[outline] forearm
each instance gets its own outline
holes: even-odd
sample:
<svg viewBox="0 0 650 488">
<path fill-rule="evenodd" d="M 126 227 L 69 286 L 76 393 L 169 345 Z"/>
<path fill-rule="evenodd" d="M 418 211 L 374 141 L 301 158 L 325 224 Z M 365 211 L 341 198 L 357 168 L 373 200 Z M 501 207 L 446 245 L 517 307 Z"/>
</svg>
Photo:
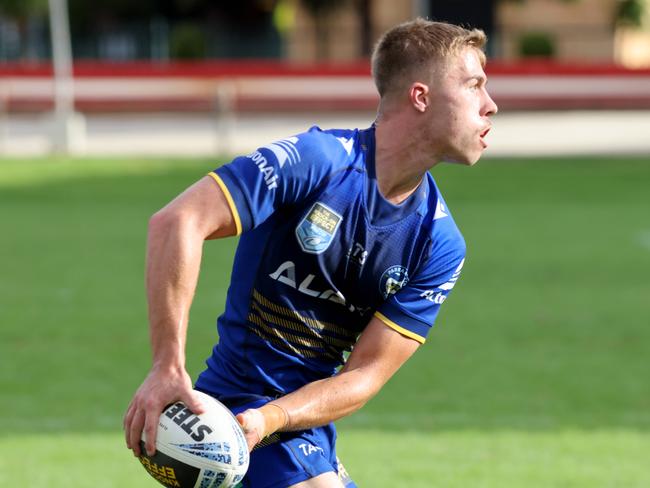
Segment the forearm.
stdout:
<svg viewBox="0 0 650 488">
<path fill-rule="evenodd" d="M 185 360 L 185 343 L 189 312 L 197 282 L 201 260 L 203 239 L 192 232 L 191 224 L 172 214 L 158 213 L 150 220 L 147 245 L 146 282 L 153 363 L 156 368 L 161 366 L 183 368 Z"/>
<path fill-rule="evenodd" d="M 380 390 L 399 368 L 417 349 L 419 342 L 403 336 L 383 323 L 378 318 L 373 318 L 359 338 L 345 365 L 337 375 L 311 383 L 258 409 L 251 409 L 238 416 L 244 428 L 251 448 L 263 438 L 276 431 L 299 430 L 324 425 L 350 414 L 359 409 Z"/>
<path fill-rule="evenodd" d="M 310 428 L 323 425 L 346 416 L 358 410 L 379 391 L 384 382 L 365 372 L 361 369 L 345 370 L 332 377 L 310 383 L 292 393 L 273 401 L 260 409 L 264 415 L 267 422 L 265 436 L 277 430 L 291 431 Z M 279 409 L 272 405 L 278 405 Z"/>
</svg>

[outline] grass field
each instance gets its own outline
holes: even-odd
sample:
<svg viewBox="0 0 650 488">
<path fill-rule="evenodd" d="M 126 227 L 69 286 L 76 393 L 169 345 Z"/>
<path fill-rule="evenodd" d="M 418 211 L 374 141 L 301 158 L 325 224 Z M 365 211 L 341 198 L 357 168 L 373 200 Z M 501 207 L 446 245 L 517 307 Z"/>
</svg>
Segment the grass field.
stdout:
<svg viewBox="0 0 650 488">
<path fill-rule="evenodd" d="M 471 169 L 443 165 L 433 171 L 468 242 L 468 260 L 461 280 L 426 344 L 364 410 L 339 423 L 339 455 L 361 487 L 544 487 L 650 487 L 650 373 L 650 159 L 558 159 L 486 161 Z M 207 160 L 53 160 L 0 160 L 0 383 L 1 389 L 0 486 L 29 488 L 130 487 L 157 486 L 124 448 L 120 429 L 123 410 L 148 369 L 149 359 L 143 280 L 145 231 L 149 215 L 215 164 Z M 201 369 L 215 339 L 214 319 L 221 312 L 236 240 L 207 243 L 203 270 L 191 318 L 188 367 L 194 377 Z"/>
</svg>

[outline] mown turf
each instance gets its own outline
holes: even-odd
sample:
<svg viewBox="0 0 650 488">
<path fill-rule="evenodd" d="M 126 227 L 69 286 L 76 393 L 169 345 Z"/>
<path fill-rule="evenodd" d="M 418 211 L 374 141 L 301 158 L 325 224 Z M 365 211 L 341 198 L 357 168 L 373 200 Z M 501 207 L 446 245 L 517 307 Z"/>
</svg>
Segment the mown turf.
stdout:
<svg viewBox="0 0 650 488">
<path fill-rule="evenodd" d="M 644 488 L 648 486 L 647 460 L 648 450 L 648 434 L 626 430 L 607 429 L 590 431 L 572 430 L 533 432 L 522 430 L 485 431 L 481 430 L 422 432 L 407 431 L 398 437 L 394 433 L 375 429 L 346 429 L 338 451 L 359 487 L 465 488 L 469 487 L 492 488 L 514 487 L 539 488 L 576 488 L 581 487 Z M 160 486 L 145 473 L 135 458 L 122 447 L 122 437 L 116 433 L 88 433 L 90 434 L 13 435 L 0 438 L 0 486 L 64 488 L 74 487 L 127 488 Z"/>
<path fill-rule="evenodd" d="M 444 165 L 433 170 L 468 244 L 468 258 L 463 275 L 425 345 L 374 400 L 360 412 L 340 423 L 340 453 L 350 473 L 365 487 L 419 486 L 464 487 L 633 487 L 650 486 L 650 473 L 644 463 L 650 450 L 650 386 L 647 369 L 650 352 L 650 159 L 557 159 L 484 161 L 472 169 Z M 3 428 L 0 438 L 0 486 L 130 487 L 155 485 L 123 448 L 119 432 L 123 410 L 147 370 L 149 359 L 143 281 L 145 231 L 149 215 L 217 163 L 207 160 L 47 160 L 0 161 L 0 370 Z M 214 320 L 222 310 L 236 240 L 229 239 L 205 245 L 204 267 L 191 317 L 188 368 L 196 376 L 215 339 Z"/>
</svg>

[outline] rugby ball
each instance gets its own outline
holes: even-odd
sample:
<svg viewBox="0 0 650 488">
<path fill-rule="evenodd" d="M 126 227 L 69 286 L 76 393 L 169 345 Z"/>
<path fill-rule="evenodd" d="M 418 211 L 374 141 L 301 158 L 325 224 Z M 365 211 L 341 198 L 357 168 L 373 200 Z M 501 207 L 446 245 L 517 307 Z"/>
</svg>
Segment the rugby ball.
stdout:
<svg viewBox="0 0 650 488">
<path fill-rule="evenodd" d="M 160 416 L 157 432 L 156 445 L 156 453 L 152 456 L 148 456 L 144 448 L 145 435 L 142 436 L 140 462 L 149 474 L 164 486 L 182 488 L 230 488 L 239 483 L 247 471 L 249 463 L 249 454 L 245 437 L 240 425 L 229 409 L 212 397 L 201 392 L 195 391 L 207 411 L 203 414 L 195 416 L 183 402 L 177 402 L 167 406 Z"/>
</svg>

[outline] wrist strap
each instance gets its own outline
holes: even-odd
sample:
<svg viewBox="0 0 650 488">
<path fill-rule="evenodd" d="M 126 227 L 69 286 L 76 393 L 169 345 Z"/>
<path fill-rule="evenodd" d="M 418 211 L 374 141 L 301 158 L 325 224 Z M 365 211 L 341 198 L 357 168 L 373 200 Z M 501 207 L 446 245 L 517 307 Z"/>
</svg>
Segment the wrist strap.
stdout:
<svg viewBox="0 0 650 488">
<path fill-rule="evenodd" d="M 264 416 L 265 422 L 265 437 L 275 432 L 286 429 L 290 423 L 290 417 L 286 409 L 281 405 L 274 403 L 268 403 L 263 406 L 260 409 Z"/>
</svg>

